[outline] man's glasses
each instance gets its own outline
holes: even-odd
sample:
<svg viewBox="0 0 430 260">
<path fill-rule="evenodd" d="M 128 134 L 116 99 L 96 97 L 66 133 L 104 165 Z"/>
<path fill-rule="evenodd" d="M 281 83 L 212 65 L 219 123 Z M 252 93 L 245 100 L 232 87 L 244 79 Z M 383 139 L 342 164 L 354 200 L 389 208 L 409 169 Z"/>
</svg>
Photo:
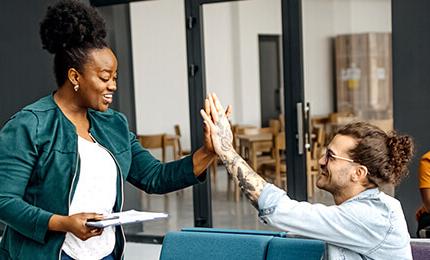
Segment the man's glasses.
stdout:
<svg viewBox="0 0 430 260">
<path fill-rule="evenodd" d="M 324 155 L 324 160 L 326 165 L 330 160 L 330 159 L 335 160 L 333 159 L 338 159 L 347 161 L 352 163 L 355 161 L 353 160 L 352 159 L 339 156 L 335 155 L 330 151 L 332 150 L 327 149 Z"/>
<path fill-rule="evenodd" d="M 357 163 L 352 160 L 352 159 L 339 156 L 333 154 L 333 152 L 329 149 L 328 148 L 324 154 L 324 165 L 327 166 L 328 162 L 331 160 L 338 159 L 347 161 L 353 163 Z M 364 168 L 368 177 L 368 181 L 372 184 L 373 184 L 377 187 L 378 186 L 377 182 L 374 181 L 369 174 L 368 169 L 366 166 L 362 165 L 359 166 L 364 167 Z"/>
</svg>

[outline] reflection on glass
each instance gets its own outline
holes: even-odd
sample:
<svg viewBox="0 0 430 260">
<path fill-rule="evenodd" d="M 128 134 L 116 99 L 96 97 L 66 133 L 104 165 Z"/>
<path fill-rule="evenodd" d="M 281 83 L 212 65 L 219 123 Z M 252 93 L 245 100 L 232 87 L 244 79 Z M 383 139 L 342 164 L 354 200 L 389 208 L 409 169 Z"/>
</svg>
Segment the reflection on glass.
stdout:
<svg viewBox="0 0 430 260">
<path fill-rule="evenodd" d="M 281 43 L 282 25 L 280 0 L 250 0 L 233 2 L 207 4 L 203 5 L 203 24 L 205 68 L 204 73 L 207 92 L 215 92 L 224 104 L 230 104 L 234 107 L 231 119 L 234 135 L 234 144 L 237 150 L 259 174 L 263 175 L 267 180 L 285 188 L 286 182 L 285 171 L 280 170 L 275 174 L 275 141 L 279 138 L 284 145 L 278 152 L 278 162 L 286 168 L 283 156 L 285 148 L 285 135 L 283 131 L 282 108 Z M 258 221 L 257 212 L 241 194 L 236 185 L 228 176 L 223 166 L 219 165 L 216 169 L 216 174 L 212 175 L 213 222 L 215 227 L 247 229 L 270 229 Z"/>
<path fill-rule="evenodd" d="M 392 110 L 392 88 L 391 27 L 391 0 L 326 0 L 322 1 L 302 0 L 303 28 L 303 48 L 305 99 L 311 103 L 311 123 L 312 145 L 308 151 L 307 157 L 308 171 L 308 196 L 310 201 L 328 204 L 333 204 L 331 196 L 327 193 L 314 186 L 318 175 L 318 165 L 317 161 L 323 152 L 334 131 L 343 125 L 354 120 L 368 121 L 387 131 L 393 129 Z M 392 187 L 384 187 L 389 194 L 393 192 Z"/>
</svg>

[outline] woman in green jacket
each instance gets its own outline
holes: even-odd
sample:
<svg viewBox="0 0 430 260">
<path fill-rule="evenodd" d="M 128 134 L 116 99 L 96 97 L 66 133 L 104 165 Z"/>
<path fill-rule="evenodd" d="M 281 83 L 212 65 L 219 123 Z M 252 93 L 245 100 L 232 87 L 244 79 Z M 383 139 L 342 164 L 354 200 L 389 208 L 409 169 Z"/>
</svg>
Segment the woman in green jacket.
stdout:
<svg viewBox="0 0 430 260">
<path fill-rule="evenodd" d="M 177 161 L 164 164 L 157 160 L 139 144 L 134 134 L 129 132 L 127 120 L 121 113 L 108 109 L 116 90 L 117 68 L 116 57 L 105 41 L 106 34 L 104 21 L 94 9 L 74 0 L 60 1 L 48 9 L 47 15 L 41 24 L 40 33 L 44 48 L 54 55 L 54 69 L 58 88 L 56 92 L 26 107 L 11 117 L 0 132 L 0 219 L 6 226 L 0 246 L 0 259 L 98 259 L 122 259 L 125 241 L 122 228 L 98 229 L 86 227 L 87 219 L 102 218 L 99 211 L 107 213 L 122 211 L 123 202 L 123 182 L 127 181 L 148 193 L 167 193 L 195 184 L 206 176 L 200 176 L 216 157 L 211 144 L 209 130 L 205 127 L 205 145 L 190 156 Z M 96 209 L 98 211 L 83 211 L 83 209 Z M 96 177 L 100 182 L 91 182 Z"/>
</svg>

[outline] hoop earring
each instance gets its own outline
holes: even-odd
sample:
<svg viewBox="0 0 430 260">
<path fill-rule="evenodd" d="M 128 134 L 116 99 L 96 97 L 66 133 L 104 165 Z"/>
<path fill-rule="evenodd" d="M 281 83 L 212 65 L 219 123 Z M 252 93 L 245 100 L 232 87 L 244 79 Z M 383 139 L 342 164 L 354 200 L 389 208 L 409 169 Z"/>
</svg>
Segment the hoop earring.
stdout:
<svg viewBox="0 0 430 260">
<path fill-rule="evenodd" d="M 79 89 L 79 85 L 76 85 L 73 87 L 75 92 L 77 92 Z"/>
</svg>

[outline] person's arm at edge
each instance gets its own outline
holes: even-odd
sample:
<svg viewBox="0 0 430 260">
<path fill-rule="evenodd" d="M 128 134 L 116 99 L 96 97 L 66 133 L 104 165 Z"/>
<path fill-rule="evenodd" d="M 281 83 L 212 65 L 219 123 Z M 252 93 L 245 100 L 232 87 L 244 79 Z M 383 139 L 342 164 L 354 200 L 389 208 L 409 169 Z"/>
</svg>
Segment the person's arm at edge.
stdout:
<svg viewBox="0 0 430 260">
<path fill-rule="evenodd" d="M 421 159 L 419 165 L 419 175 L 420 189 L 420 193 L 423 204 L 422 208 L 420 208 L 417 212 L 416 216 L 417 220 L 419 219 L 423 212 L 429 212 L 430 208 L 430 152 L 424 155 Z"/>
</svg>

